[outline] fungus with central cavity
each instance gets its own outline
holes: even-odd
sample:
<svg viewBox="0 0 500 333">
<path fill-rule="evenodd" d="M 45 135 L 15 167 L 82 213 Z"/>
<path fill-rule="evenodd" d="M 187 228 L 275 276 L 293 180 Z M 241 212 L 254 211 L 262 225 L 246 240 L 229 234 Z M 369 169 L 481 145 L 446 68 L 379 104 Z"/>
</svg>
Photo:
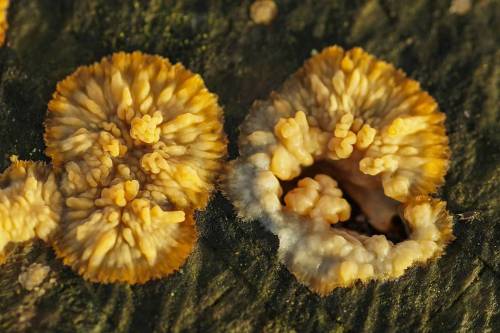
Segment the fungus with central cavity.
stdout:
<svg viewBox="0 0 500 333">
<path fill-rule="evenodd" d="M 438 105 L 430 95 L 420 89 L 419 83 L 406 77 L 403 72 L 357 48 L 347 51 L 335 46 L 327 48 L 307 61 L 301 69 L 287 80 L 279 91 L 272 93 L 268 100 L 256 102 L 241 128 L 240 157 L 232 163 L 226 185 L 227 195 L 232 199 L 240 216 L 247 219 L 258 219 L 279 238 L 279 258 L 300 281 L 323 296 L 337 287 L 351 286 L 356 280 L 389 279 L 401 276 L 408 267 L 441 255 L 447 243 L 453 239 L 451 218 L 445 208 L 444 202 L 428 197 L 443 183 L 449 160 L 448 140 L 444 125 L 445 115 L 438 110 Z M 407 240 L 395 243 L 383 235 L 367 235 L 344 226 L 352 211 L 349 201 L 356 203 L 371 225 L 380 233 L 392 233 L 394 217 L 400 216 L 408 230 Z"/>
</svg>

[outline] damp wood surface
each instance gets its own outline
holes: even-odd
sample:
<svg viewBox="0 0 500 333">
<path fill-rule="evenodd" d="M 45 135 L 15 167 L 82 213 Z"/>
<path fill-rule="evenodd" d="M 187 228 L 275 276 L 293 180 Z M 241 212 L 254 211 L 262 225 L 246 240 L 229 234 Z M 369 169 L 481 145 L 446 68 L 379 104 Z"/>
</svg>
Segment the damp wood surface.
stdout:
<svg viewBox="0 0 500 333">
<path fill-rule="evenodd" d="M 113 52 L 138 50 L 167 57 L 202 75 L 208 88 L 219 96 L 225 115 L 225 129 L 230 141 L 229 150 L 231 160 L 237 156 L 237 129 L 255 99 L 264 99 L 306 60 L 312 52 L 336 43 L 347 49 L 358 46 L 404 70 L 436 99 L 445 115 L 452 156 L 450 169 L 438 196 L 447 201 L 449 211 L 454 215 L 456 240 L 447 247 L 445 256 L 427 266 L 411 268 L 401 279 L 384 283 L 376 282 L 337 289 L 329 297 L 321 298 L 298 283 L 277 258 L 277 238 L 263 228 L 258 221 L 244 222 L 236 218 L 231 203 L 218 193 L 212 198 L 206 211 L 197 214 L 199 239 L 194 251 L 180 271 L 169 277 L 138 286 L 93 284 L 85 281 L 55 258 L 53 250 L 40 241 L 17 246 L 0 270 L 0 332 L 313 332 L 385 332 L 390 331 L 459 332 L 500 332 L 500 169 L 499 98 L 500 84 L 500 0 L 476 0 L 466 13 L 451 10 L 451 1 L 420 0 L 416 1 L 377 0 L 361 1 L 276 1 L 278 13 L 270 25 L 256 25 L 249 17 L 250 1 L 198 1 L 18 0 L 11 3 L 6 44 L 0 51 L 0 169 L 6 169 L 10 154 L 17 154 L 22 159 L 44 160 L 43 123 L 48 103 L 57 83 L 81 65 L 92 63 Z M 32 291 L 24 289 L 18 279 L 34 262 L 51 268 L 46 280 Z"/>
</svg>

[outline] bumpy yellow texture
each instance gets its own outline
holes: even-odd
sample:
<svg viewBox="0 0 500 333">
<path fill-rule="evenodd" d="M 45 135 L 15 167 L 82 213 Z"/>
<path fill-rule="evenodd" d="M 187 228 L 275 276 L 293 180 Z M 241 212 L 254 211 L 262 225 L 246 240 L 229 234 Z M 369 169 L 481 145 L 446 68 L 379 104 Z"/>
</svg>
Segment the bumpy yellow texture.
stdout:
<svg viewBox="0 0 500 333">
<path fill-rule="evenodd" d="M 62 207 L 62 199 L 57 187 L 55 176 L 43 162 L 19 161 L 16 156 L 11 156 L 12 165 L 0 175 L 0 262 L 5 258 L 4 249 L 11 243 L 23 242 L 37 237 L 48 241 L 57 226 Z"/>
<path fill-rule="evenodd" d="M 396 278 L 415 262 L 424 262 L 441 254 L 446 245 L 453 237 L 451 231 L 452 220 L 446 211 L 444 202 L 426 197 L 443 183 L 449 160 L 448 140 L 444 125 L 445 115 L 438 110 L 438 105 L 430 95 L 420 89 L 419 83 L 406 77 L 403 72 L 357 48 L 347 51 L 335 46 L 327 48 L 307 61 L 301 69 L 287 80 L 280 91 L 271 94 L 269 101 L 256 103 L 242 129 L 241 143 L 246 145 L 229 178 L 229 182 L 240 182 L 247 162 L 257 169 L 251 195 L 240 195 L 246 191 L 230 184 L 235 204 L 244 216 L 251 204 L 245 200 L 256 198 L 260 207 L 270 218 L 268 228 L 280 237 L 280 257 L 298 279 L 320 294 L 327 294 L 337 287 L 350 286 L 357 280 L 383 279 Z M 409 239 L 395 245 L 384 236 L 369 237 L 340 227 L 330 229 L 329 225 L 350 219 L 351 208 L 338 186 L 339 184 L 358 204 L 375 228 L 386 231 L 401 204 L 402 217 L 409 228 Z M 313 167 L 318 162 L 326 163 L 331 173 L 301 178 L 304 168 Z M 280 183 L 298 179 L 297 187 L 284 194 Z"/>
<path fill-rule="evenodd" d="M 0 46 L 4 45 L 6 34 L 8 27 L 7 13 L 9 5 L 9 0 L 0 0 Z"/>
<path fill-rule="evenodd" d="M 359 162 L 359 168 L 362 173 L 373 176 L 380 176 L 385 194 L 394 199 L 404 203 L 410 196 L 433 192 L 443 183 L 448 164 L 449 154 L 448 141 L 443 123 L 446 116 L 438 110 L 437 104 L 431 96 L 420 89 L 419 83 L 406 77 L 403 72 L 384 62 L 377 59 L 358 48 L 345 52 L 340 47 L 331 47 L 310 59 L 294 77 L 296 81 L 289 84 L 281 93 L 273 98 L 275 110 L 285 107 L 297 110 L 294 118 L 283 118 L 275 125 L 275 134 L 280 142 L 273 153 L 272 170 L 283 181 L 299 176 L 301 166 L 307 166 L 319 159 L 340 160 L 349 158 L 357 150 L 362 157 Z M 307 108 L 310 112 L 307 116 L 303 113 Z M 329 142 L 325 148 L 324 141 Z M 296 146 L 291 147 L 290 141 Z"/>
<path fill-rule="evenodd" d="M 316 221 L 332 224 L 348 220 L 351 214 L 351 208 L 348 202 L 342 196 L 342 191 L 337 187 L 337 182 L 327 175 L 322 174 L 318 174 L 313 179 L 309 177 L 303 178 L 298 182 L 297 187 L 287 193 L 284 198 L 286 208 L 300 215 L 307 216 Z"/>
<path fill-rule="evenodd" d="M 118 53 L 103 59 L 94 65 L 82 67 L 60 83 L 49 105 L 45 137 L 47 152 L 61 176 L 61 190 L 65 200 L 65 207 L 61 227 L 54 244 L 57 254 L 87 279 L 94 281 L 140 283 L 169 274 L 179 268 L 191 251 L 196 238 L 193 211 L 205 207 L 212 189 L 215 175 L 225 154 L 226 142 L 222 128 L 222 111 L 217 102 L 217 97 L 208 91 L 199 75 L 191 73 L 180 64 L 172 65 L 167 59 L 135 52 L 130 54 Z"/>
</svg>

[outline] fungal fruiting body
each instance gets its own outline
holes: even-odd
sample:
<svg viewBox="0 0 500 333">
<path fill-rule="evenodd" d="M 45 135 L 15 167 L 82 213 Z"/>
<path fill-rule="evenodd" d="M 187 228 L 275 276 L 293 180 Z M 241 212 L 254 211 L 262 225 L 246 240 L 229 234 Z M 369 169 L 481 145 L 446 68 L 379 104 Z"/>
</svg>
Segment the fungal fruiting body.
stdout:
<svg viewBox="0 0 500 333">
<path fill-rule="evenodd" d="M 273 0 L 255 0 L 250 7 L 250 16 L 253 22 L 257 24 L 264 25 L 268 25 L 272 23 L 278 12 L 278 8 L 276 4 Z"/>
<path fill-rule="evenodd" d="M 217 103 L 217 97 L 207 90 L 201 77 L 188 71 L 180 64 L 173 65 L 165 58 L 135 52 L 130 54 L 118 53 L 103 59 L 94 65 L 81 67 L 59 84 L 48 107 L 45 137 L 47 147 L 46 152 L 51 158 L 57 173 L 61 174 L 61 191 L 64 201 L 61 224 L 53 242 L 57 254 L 84 277 L 93 281 L 139 283 L 167 275 L 180 267 L 191 252 L 196 239 L 196 232 L 193 217 L 194 210 L 206 207 L 216 174 L 226 153 L 226 142 L 222 127 L 222 110 Z"/>
<path fill-rule="evenodd" d="M 436 101 L 419 87 L 419 83 L 406 77 L 403 72 L 357 48 L 347 51 L 335 46 L 327 48 L 307 61 L 304 66 L 288 79 L 280 90 L 271 94 L 269 100 L 256 102 L 241 128 L 240 157 L 232 163 L 227 181 L 227 193 L 244 219 L 260 219 L 269 230 L 279 236 L 279 258 L 299 280 L 318 293 L 325 295 L 337 287 L 351 286 L 356 280 L 387 279 L 399 277 L 412 265 L 439 256 L 448 242 L 452 240 L 452 222 L 443 202 L 429 197 L 443 182 L 448 165 L 449 149 L 444 125 L 445 115 L 439 111 Z M 408 230 L 406 240 L 395 244 L 384 235 L 366 235 L 342 226 L 353 217 L 349 200 L 354 200 L 374 228 L 380 232 L 391 233 L 393 218 L 400 215 Z"/>
<path fill-rule="evenodd" d="M 58 224 L 62 206 L 62 199 L 57 186 L 56 177 L 47 165 L 42 162 L 23 161 L 18 160 L 16 156 L 12 156 L 10 166 L 0 176 L 0 264 L 6 259 L 5 249 L 12 243 L 24 242 L 36 237 L 47 240 L 51 237 Z"/>
<path fill-rule="evenodd" d="M 34 290 L 40 286 L 50 273 L 50 267 L 44 265 L 39 263 L 33 263 L 23 272 L 18 276 L 18 281 L 24 289 L 29 291 Z"/>
<path fill-rule="evenodd" d="M 1 47 L 4 43 L 8 26 L 7 16 L 7 12 L 9 5 L 9 0 L 0 0 L 0 45 Z"/>
</svg>

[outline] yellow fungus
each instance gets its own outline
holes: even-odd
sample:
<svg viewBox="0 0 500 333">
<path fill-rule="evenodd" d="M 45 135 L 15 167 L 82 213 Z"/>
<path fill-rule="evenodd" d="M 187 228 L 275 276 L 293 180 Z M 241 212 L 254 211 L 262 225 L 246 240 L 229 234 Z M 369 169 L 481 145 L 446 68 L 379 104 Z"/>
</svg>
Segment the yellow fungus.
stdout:
<svg viewBox="0 0 500 333">
<path fill-rule="evenodd" d="M 347 51 L 334 45 L 313 56 L 266 101 L 257 101 L 240 130 L 240 157 L 232 163 L 226 184 L 227 195 L 231 198 L 241 217 L 259 219 L 280 238 L 279 258 L 300 281 L 322 296 L 330 293 L 334 288 L 350 286 L 356 281 L 383 280 L 397 278 L 410 266 L 439 256 L 453 236 L 451 230 L 452 222 L 443 202 L 429 197 L 443 182 L 449 161 L 449 147 L 444 125 L 445 117 L 432 97 L 420 89 L 419 83 L 410 79 L 401 71 L 358 48 Z M 354 201 L 370 225 L 376 230 L 389 234 L 393 227 L 392 220 L 399 215 L 408 228 L 407 239 L 395 244 L 384 235 L 368 235 L 348 228 L 352 213 L 350 200 Z"/>
<path fill-rule="evenodd" d="M 276 16 L 278 12 L 278 8 L 276 4 L 273 0 L 255 0 L 250 7 L 250 16 L 253 22 L 257 24 L 268 25 L 273 21 Z"/>
<path fill-rule="evenodd" d="M 49 167 L 42 162 L 20 161 L 16 156 L 12 156 L 10 166 L 0 176 L 0 263 L 6 259 L 5 249 L 12 243 L 23 242 L 37 237 L 47 241 L 51 238 L 58 224 L 62 208 L 62 198 L 57 186 L 56 177 Z"/>
<path fill-rule="evenodd" d="M 314 179 L 307 177 L 300 180 L 297 187 L 287 193 L 284 198 L 286 208 L 301 215 L 307 215 L 313 220 L 334 224 L 340 221 L 345 221 L 350 218 L 351 208 L 347 201 L 342 198 L 342 191 L 337 186 L 337 182 L 327 175 L 317 174 Z"/>
<path fill-rule="evenodd" d="M 182 265 L 193 248 L 197 236 L 192 213 L 206 206 L 216 175 L 226 151 L 226 142 L 222 127 L 222 109 L 218 106 L 216 97 L 206 89 L 200 76 L 189 72 L 180 64 L 173 65 L 165 58 L 135 52 L 130 54 L 117 53 L 92 65 L 81 67 L 57 85 L 57 89 L 50 103 L 45 132 L 46 152 L 52 159 L 56 172 L 61 175 L 61 190 L 65 205 L 61 218 L 61 224 L 52 242 L 58 256 L 85 278 L 97 282 L 116 282 L 141 283 L 170 274 Z"/>
<path fill-rule="evenodd" d="M 0 0 L 0 47 L 4 44 L 8 27 L 8 22 L 7 18 L 8 14 L 9 0 Z"/>
</svg>

